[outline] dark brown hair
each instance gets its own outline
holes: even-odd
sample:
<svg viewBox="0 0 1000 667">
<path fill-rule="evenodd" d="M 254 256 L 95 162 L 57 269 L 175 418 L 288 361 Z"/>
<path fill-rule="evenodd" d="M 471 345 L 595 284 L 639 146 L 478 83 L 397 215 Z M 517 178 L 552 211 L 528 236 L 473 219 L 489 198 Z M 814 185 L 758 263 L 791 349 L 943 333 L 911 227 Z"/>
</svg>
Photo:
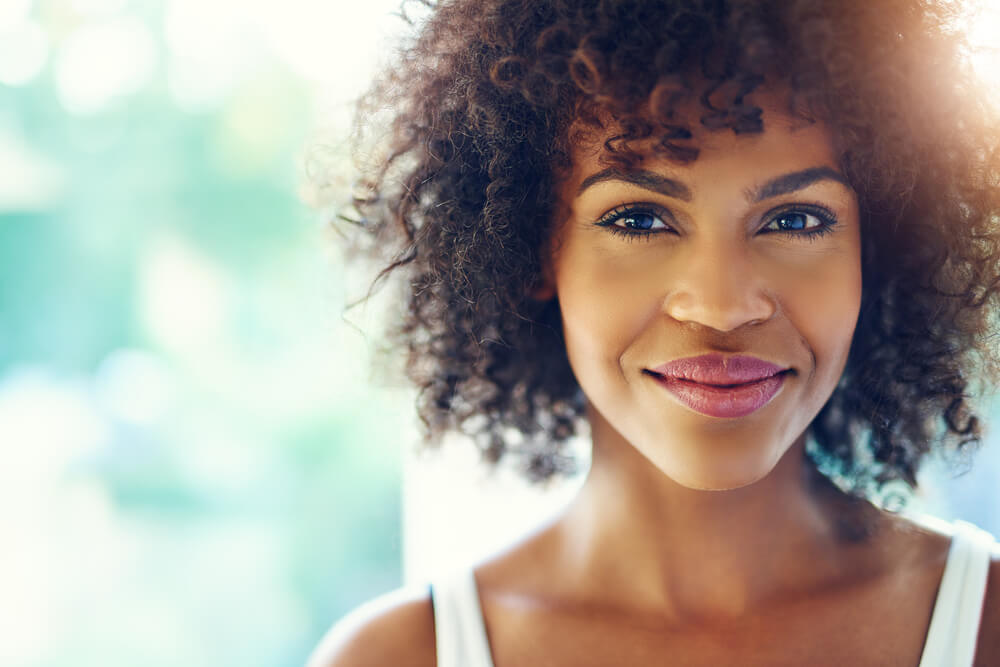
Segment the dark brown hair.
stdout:
<svg viewBox="0 0 1000 667">
<path fill-rule="evenodd" d="M 762 132 L 764 118 L 752 95 L 763 84 L 788 89 L 791 114 L 828 124 L 845 173 L 858 194 L 862 218 L 863 303 L 846 370 L 831 398 L 809 427 L 811 455 L 859 493 L 898 478 L 913 487 L 920 462 L 931 450 L 963 451 L 982 437 L 969 382 L 998 378 L 995 310 L 1000 279 L 998 216 L 1000 212 L 1000 128 L 971 71 L 955 4 L 900 0 L 444 0 L 434 5 L 414 38 L 359 105 L 359 136 L 378 140 L 360 142 L 362 154 L 385 151 L 366 172 L 355 202 L 360 222 L 391 271 L 404 274 L 407 308 L 391 336 L 407 350 L 407 373 L 420 389 L 419 410 L 431 442 L 452 429 L 472 436 L 490 461 L 518 452 L 530 477 L 540 480 L 573 467 L 565 445 L 581 423 L 585 402 L 565 356 L 558 303 L 531 298 L 555 213 L 556 185 L 570 167 L 571 128 L 621 128 L 605 145 L 607 160 L 629 163 L 640 143 L 680 163 L 698 159 L 689 122 L 719 131 Z"/>
</svg>

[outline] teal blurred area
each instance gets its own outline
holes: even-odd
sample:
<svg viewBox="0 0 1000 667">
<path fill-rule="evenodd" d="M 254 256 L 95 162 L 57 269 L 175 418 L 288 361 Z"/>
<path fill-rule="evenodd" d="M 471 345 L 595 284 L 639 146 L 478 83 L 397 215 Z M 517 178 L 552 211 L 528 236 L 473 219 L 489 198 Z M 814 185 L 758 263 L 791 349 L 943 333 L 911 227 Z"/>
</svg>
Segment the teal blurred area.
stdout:
<svg viewBox="0 0 1000 667">
<path fill-rule="evenodd" d="M 349 176 L 346 135 L 350 100 L 359 93 L 400 22 L 391 16 L 399 0 L 0 0 L 0 443 L 5 461 L 0 471 L 0 665 L 7 667 L 299 666 L 332 621 L 361 602 L 398 585 L 402 578 L 402 449 L 412 438 L 412 396 L 372 386 L 369 340 L 341 319 L 350 289 L 319 215 L 302 202 L 316 200 L 305 179 L 310 146 L 321 145 L 325 169 Z M 972 474 L 956 481 L 942 470 L 928 480 L 926 507 L 946 516 L 962 516 L 1000 534 L 999 455 L 991 443 Z M 458 541 L 470 538 L 436 510 L 422 523 L 411 516 L 412 552 L 436 564 L 448 550 L 425 529 L 433 520 Z M 474 502 L 456 501 L 451 487 L 431 481 L 437 503 L 464 512 L 487 533 L 494 528 Z M 511 517 L 506 488 L 495 503 Z M 534 496 L 522 512 L 538 520 Z"/>
<path fill-rule="evenodd" d="M 350 12 L 355 24 L 346 26 L 338 3 L 318 0 L 238 2 L 218 0 L 1 0 L 0 5 L 0 438 L 5 464 L 0 472 L 0 591 L 0 666 L 19 667 L 102 665 L 300 665 L 331 621 L 369 597 L 398 585 L 401 578 L 399 429 L 410 422 L 398 399 L 370 388 L 366 340 L 340 321 L 344 300 L 339 264 L 328 252 L 318 215 L 300 201 L 306 151 L 319 124 L 334 138 L 346 136 L 346 108 L 367 76 L 364 63 L 377 58 L 378 29 L 396 3 L 375 2 Z M 333 141 L 331 159 L 346 161 L 345 141 Z"/>
</svg>

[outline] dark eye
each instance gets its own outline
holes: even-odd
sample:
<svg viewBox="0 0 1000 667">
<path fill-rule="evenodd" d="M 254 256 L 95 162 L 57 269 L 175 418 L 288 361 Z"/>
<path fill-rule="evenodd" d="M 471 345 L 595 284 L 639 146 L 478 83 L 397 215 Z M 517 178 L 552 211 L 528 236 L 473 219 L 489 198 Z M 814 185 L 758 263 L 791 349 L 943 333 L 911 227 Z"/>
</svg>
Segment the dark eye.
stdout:
<svg viewBox="0 0 1000 667">
<path fill-rule="evenodd" d="M 827 224 L 817 216 L 803 211 L 794 210 L 780 213 L 773 217 L 765 228 L 771 231 L 783 232 L 796 231 L 805 231 L 824 227 Z"/>
<path fill-rule="evenodd" d="M 761 229 L 767 234 L 777 234 L 796 241 L 814 241 L 826 235 L 834 232 L 834 228 L 839 224 L 837 217 L 833 211 L 824 206 L 813 204 L 800 203 L 770 212 L 764 218 L 768 223 Z"/>
<path fill-rule="evenodd" d="M 664 220 L 671 220 L 670 213 L 657 206 L 648 204 L 625 204 L 607 213 L 594 224 L 608 229 L 611 233 L 623 236 L 630 240 L 636 238 L 649 238 L 653 235 L 663 232 L 671 232 L 671 228 Z"/>
<path fill-rule="evenodd" d="M 665 229 L 666 225 L 658 216 L 650 212 L 640 211 L 636 211 L 623 214 L 612 222 L 615 226 L 638 231 L 649 231 L 659 229 Z"/>
</svg>

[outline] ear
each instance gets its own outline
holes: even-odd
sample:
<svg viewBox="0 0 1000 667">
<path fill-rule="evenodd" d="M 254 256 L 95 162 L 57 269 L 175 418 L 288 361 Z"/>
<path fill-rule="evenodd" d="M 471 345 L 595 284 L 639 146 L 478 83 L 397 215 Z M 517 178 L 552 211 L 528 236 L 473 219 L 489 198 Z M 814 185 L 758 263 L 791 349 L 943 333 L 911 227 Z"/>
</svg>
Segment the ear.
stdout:
<svg viewBox="0 0 1000 667">
<path fill-rule="evenodd" d="M 545 276 L 541 280 L 529 289 L 527 293 L 529 297 L 537 301 L 548 301 L 556 297 L 556 291 L 554 283 Z"/>
<path fill-rule="evenodd" d="M 551 249 L 545 248 L 542 253 L 541 264 L 541 271 L 538 280 L 528 289 L 527 293 L 528 297 L 537 301 L 548 301 L 556 297 L 556 287 L 555 283 Z"/>
</svg>

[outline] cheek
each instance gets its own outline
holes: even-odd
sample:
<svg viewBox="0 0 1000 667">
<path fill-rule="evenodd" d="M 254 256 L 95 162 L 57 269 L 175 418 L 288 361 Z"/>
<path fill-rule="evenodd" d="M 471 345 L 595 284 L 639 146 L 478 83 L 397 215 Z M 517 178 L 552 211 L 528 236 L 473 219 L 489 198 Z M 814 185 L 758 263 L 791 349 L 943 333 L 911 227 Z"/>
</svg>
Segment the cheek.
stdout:
<svg viewBox="0 0 1000 667">
<path fill-rule="evenodd" d="M 849 251 L 842 256 L 832 256 L 813 272 L 803 274 L 795 285 L 786 288 L 785 305 L 788 317 L 792 320 L 814 355 L 820 387 L 827 387 L 831 392 L 842 372 L 850 349 L 860 309 L 862 286 L 860 260 Z"/>
<path fill-rule="evenodd" d="M 568 246 L 556 266 L 556 282 L 568 350 L 575 369 L 578 363 L 589 363 L 599 360 L 605 364 L 612 363 L 617 365 L 621 356 L 641 333 L 650 319 L 657 311 L 653 284 L 648 275 L 645 281 L 634 257 L 631 262 L 612 252 L 576 252 L 574 247 Z"/>
</svg>

